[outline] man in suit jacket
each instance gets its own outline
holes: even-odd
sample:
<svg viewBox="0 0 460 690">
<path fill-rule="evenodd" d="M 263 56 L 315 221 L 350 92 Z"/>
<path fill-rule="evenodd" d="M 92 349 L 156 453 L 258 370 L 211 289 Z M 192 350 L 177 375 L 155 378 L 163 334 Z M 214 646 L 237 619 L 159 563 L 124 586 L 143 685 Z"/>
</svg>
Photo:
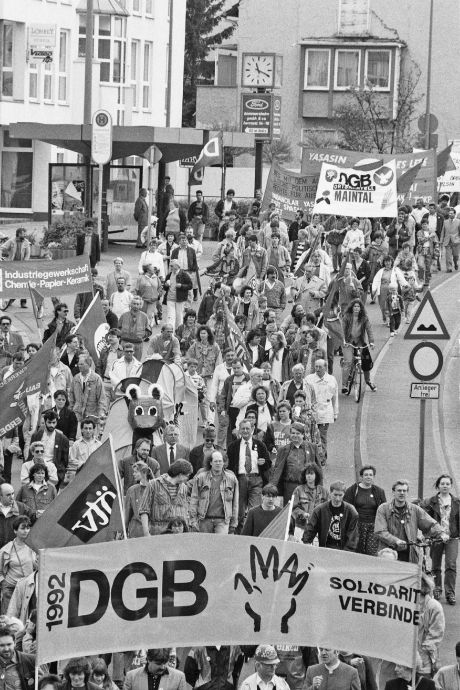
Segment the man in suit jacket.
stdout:
<svg viewBox="0 0 460 690">
<path fill-rule="evenodd" d="M 56 412 L 50 409 L 44 412 L 43 417 L 44 423 L 44 427 L 35 432 L 31 438 L 31 443 L 37 441 L 41 441 L 45 448 L 44 462 L 53 462 L 56 467 L 59 483 L 63 481 L 68 463 L 69 451 L 69 441 L 65 435 L 56 428 L 58 420 L 58 416 Z M 29 455 L 29 460 L 33 458 Z"/>
<path fill-rule="evenodd" d="M 327 687 L 331 689 L 336 688 L 342 690 L 360 690 L 361 686 L 358 671 L 352 666 L 340 661 L 338 657 L 338 650 L 328 649 L 330 648 L 319 647 L 319 653 L 320 663 L 313 665 L 307 668 L 306 683 L 307 689 L 314 688 L 319 688 L 324 684 L 322 679 L 327 679 Z M 321 677 L 321 683 L 315 682 L 315 678 Z"/>
<path fill-rule="evenodd" d="M 445 220 L 443 226 L 440 239 L 441 245 L 445 248 L 446 268 L 446 272 L 452 272 L 453 264 L 456 270 L 458 270 L 458 265 L 460 242 L 460 220 L 455 217 L 455 209 L 449 209 L 448 219 Z"/>
<path fill-rule="evenodd" d="M 239 511 L 237 533 L 241 532 L 247 510 L 261 505 L 262 488 L 268 481 L 271 464 L 268 450 L 264 443 L 253 438 L 253 426 L 249 420 L 244 419 L 240 422 L 239 431 L 241 438 L 230 443 L 227 449 L 228 457 L 228 468 L 238 477 L 239 489 Z"/>
<path fill-rule="evenodd" d="M 148 224 L 148 213 L 149 209 L 147 199 L 147 188 L 141 188 L 139 192 L 139 196 L 135 202 L 134 211 L 134 218 L 138 225 L 138 234 L 137 238 L 136 247 L 138 248 L 142 247 L 142 243 L 141 236 L 142 231 Z"/>
<path fill-rule="evenodd" d="M 228 421 L 225 427 L 227 431 L 227 448 L 233 440 L 232 432 L 235 427 L 237 417 L 239 413 L 239 408 L 232 405 L 232 401 L 235 390 L 243 383 L 249 381 L 249 375 L 243 369 L 243 363 L 239 360 L 234 360 L 233 365 L 233 374 L 226 378 L 220 393 L 217 397 L 217 412 L 220 417 L 222 411 L 226 411 L 228 415 Z"/>
<path fill-rule="evenodd" d="M 12 320 L 8 315 L 2 314 L 0 317 L 0 366 L 5 366 L 11 364 L 11 355 L 19 350 L 24 348 L 24 343 L 21 335 L 15 332 L 11 332 L 11 326 Z"/>
<path fill-rule="evenodd" d="M 125 679 L 123 690 L 149 690 L 150 687 L 157 687 L 161 686 L 161 690 L 186 690 L 186 683 L 184 673 L 171 667 L 167 663 L 171 652 L 170 648 L 147 649 L 147 663 L 142 667 L 128 672 Z"/>
<path fill-rule="evenodd" d="M 166 428 L 164 434 L 165 443 L 159 446 L 156 446 L 151 449 L 151 457 L 159 463 L 160 467 L 160 473 L 163 474 L 167 472 L 171 464 L 177 460 L 182 459 L 189 460 L 189 450 L 184 446 L 178 444 L 179 436 L 179 432 L 177 428 L 174 424 L 169 424 Z"/>
<path fill-rule="evenodd" d="M 205 458 L 211 458 L 212 452 L 216 450 L 221 452 L 225 459 L 225 451 L 221 446 L 216 443 L 216 429 L 212 426 L 210 426 L 204 430 L 204 441 L 202 444 L 198 445 L 191 449 L 189 457 L 189 461 L 193 467 L 193 473 L 190 477 L 190 479 L 194 477 L 196 473 L 204 467 Z"/>
</svg>

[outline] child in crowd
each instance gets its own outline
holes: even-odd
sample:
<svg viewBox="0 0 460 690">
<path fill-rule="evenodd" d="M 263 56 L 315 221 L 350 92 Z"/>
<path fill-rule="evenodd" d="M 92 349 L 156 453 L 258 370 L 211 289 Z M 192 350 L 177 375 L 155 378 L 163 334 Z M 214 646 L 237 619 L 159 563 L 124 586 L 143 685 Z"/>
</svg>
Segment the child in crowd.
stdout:
<svg viewBox="0 0 460 690">
<path fill-rule="evenodd" d="M 387 299 L 387 308 L 389 313 L 390 329 L 390 337 L 394 337 L 398 332 L 401 322 L 401 317 L 404 310 L 404 307 L 401 295 L 398 292 L 398 288 L 395 284 L 390 284 Z"/>
<path fill-rule="evenodd" d="M 404 311 L 405 321 L 406 323 L 410 323 L 414 309 L 416 300 L 420 302 L 420 298 L 417 292 L 416 279 L 414 275 L 410 275 L 407 277 L 408 285 L 402 288 L 402 295 Z"/>
</svg>

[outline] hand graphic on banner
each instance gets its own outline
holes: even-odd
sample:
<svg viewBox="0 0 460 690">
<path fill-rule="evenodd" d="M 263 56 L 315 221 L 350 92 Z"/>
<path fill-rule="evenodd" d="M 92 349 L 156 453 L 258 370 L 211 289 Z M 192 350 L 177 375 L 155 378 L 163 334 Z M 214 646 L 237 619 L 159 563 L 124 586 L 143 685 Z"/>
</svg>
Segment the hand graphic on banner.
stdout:
<svg viewBox="0 0 460 690">
<path fill-rule="evenodd" d="M 257 546 L 251 545 L 250 550 L 250 564 L 252 584 L 244 574 L 236 573 L 234 580 L 234 589 L 236 590 L 240 582 L 248 594 L 252 595 L 255 591 L 262 595 L 264 590 L 256 584 L 259 569 L 259 574 L 265 580 L 269 580 L 271 585 L 276 583 L 286 576 L 283 582 L 292 593 L 288 610 L 281 616 L 280 632 L 287 633 L 289 629 L 288 624 L 289 619 L 295 614 L 297 607 L 295 596 L 300 593 L 308 582 L 310 571 L 313 565 L 309 564 L 308 569 L 298 573 L 298 559 L 296 553 L 290 556 L 280 570 L 278 549 L 271 547 L 265 562 Z M 250 602 L 245 602 L 245 610 L 254 622 L 254 632 L 259 632 L 261 628 L 261 614 L 254 611 Z M 271 569 L 271 580 L 270 577 L 270 567 Z"/>
</svg>

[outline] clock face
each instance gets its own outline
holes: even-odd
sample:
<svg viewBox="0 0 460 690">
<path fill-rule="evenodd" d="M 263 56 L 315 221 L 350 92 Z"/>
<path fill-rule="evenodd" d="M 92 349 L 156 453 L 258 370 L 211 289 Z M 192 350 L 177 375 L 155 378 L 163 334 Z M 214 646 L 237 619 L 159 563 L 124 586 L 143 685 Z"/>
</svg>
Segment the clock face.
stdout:
<svg viewBox="0 0 460 690">
<path fill-rule="evenodd" d="M 272 87 L 274 80 L 274 70 L 275 56 L 272 54 L 245 54 L 243 57 L 243 66 L 242 85 L 248 87 Z"/>
</svg>

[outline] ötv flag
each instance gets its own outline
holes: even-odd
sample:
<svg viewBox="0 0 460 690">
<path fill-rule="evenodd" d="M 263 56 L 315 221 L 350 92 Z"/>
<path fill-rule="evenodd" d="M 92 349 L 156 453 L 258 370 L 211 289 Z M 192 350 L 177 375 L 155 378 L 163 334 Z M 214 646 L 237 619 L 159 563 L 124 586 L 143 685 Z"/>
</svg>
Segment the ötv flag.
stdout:
<svg viewBox="0 0 460 690">
<path fill-rule="evenodd" d="M 217 136 L 212 138 L 206 143 L 201 152 L 191 171 L 190 176 L 191 177 L 199 170 L 202 168 L 213 165 L 222 165 L 224 153 L 223 148 L 223 133 L 219 132 Z"/>
<path fill-rule="evenodd" d="M 75 333 L 83 337 L 87 349 L 96 364 L 99 360 L 99 355 L 106 342 L 105 338 L 109 329 L 104 312 L 102 308 L 101 301 L 97 292 L 75 329 Z"/>
<path fill-rule="evenodd" d="M 172 641 L 178 646 L 289 644 L 348 649 L 360 654 L 380 658 L 410 666 L 418 628 L 419 614 L 418 568 L 416 564 L 397 562 L 349 552 L 257 537 L 205 534 L 148 537 L 65 548 L 44 549 L 40 554 L 37 630 L 37 664 L 63 658 L 170 645 Z M 50 602 L 56 601 L 57 593 L 61 604 L 58 611 Z"/>
<path fill-rule="evenodd" d="M 47 388 L 51 354 L 56 342 L 56 334 L 53 334 L 33 358 L 22 368 L 13 372 L 0 386 L 0 398 L 2 402 L 0 406 L 0 438 L 23 422 L 28 412 L 27 403 L 27 396 L 38 392 L 47 393 Z"/>
<path fill-rule="evenodd" d="M 375 169 L 364 168 L 343 168 L 327 163 L 322 164 L 313 213 L 332 215 L 364 217 L 397 217 L 397 180 L 395 159 L 381 165 L 378 161 Z"/>
<path fill-rule="evenodd" d="M 35 522 L 29 534 L 27 542 L 35 550 L 52 547 L 56 548 L 89 544 L 112 540 L 118 532 L 124 532 L 121 491 L 111 439 L 109 437 L 88 459 L 75 476 L 72 482 L 55 498 L 46 511 L 46 515 Z"/>
</svg>

